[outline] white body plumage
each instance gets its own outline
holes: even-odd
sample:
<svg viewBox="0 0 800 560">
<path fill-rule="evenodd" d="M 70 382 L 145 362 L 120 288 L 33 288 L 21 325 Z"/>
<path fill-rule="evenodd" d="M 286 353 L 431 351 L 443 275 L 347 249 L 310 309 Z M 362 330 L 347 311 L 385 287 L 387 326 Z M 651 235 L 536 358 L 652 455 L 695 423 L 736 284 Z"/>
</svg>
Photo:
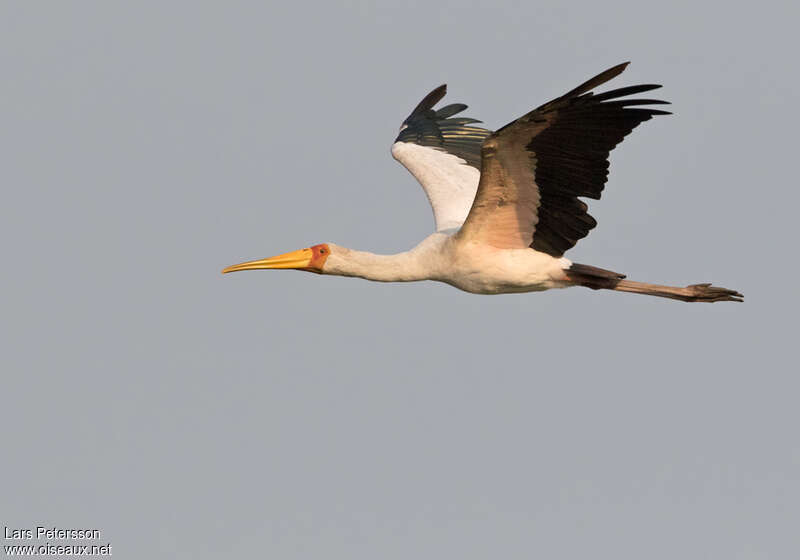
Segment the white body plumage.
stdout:
<svg viewBox="0 0 800 560">
<path fill-rule="evenodd" d="M 445 233 L 433 233 L 409 251 L 393 255 L 381 255 L 349 249 L 330 243 L 331 252 L 325 263 L 323 274 L 350 276 L 385 282 L 431 280 L 443 282 L 468 292 L 482 294 L 521 293 L 570 286 L 564 272 L 572 264 L 568 259 L 555 257 L 529 249 L 502 250 L 480 244 L 459 240 L 456 236 Z"/>
</svg>

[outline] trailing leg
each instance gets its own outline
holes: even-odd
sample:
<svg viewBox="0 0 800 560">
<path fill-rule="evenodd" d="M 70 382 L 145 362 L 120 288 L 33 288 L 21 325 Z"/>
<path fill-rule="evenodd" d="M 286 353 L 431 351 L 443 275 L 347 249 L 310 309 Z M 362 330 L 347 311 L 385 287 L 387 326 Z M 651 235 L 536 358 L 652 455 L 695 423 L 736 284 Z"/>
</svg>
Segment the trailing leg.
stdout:
<svg viewBox="0 0 800 560">
<path fill-rule="evenodd" d="M 743 301 L 743 295 L 737 291 L 714 286 L 709 283 L 695 284 L 684 287 L 667 286 L 626 280 L 624 275 L 595 267 L 573 263 L 571 267 L 565 271 L 568 279 L 575 284 L 595 289 L 606 289 L 661 297 L 690 302 Z"/>
</svg>

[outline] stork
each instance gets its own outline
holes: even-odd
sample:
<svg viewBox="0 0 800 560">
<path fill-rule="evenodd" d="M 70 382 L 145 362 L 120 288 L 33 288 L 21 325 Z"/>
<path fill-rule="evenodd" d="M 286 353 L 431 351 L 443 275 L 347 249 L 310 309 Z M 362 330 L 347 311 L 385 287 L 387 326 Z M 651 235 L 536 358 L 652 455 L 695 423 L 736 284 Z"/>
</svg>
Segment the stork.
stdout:
<svg viewBox="0 0 800 560">
<path fill-rule="evenodd" d="M 423 99 L 403 122 L 391 153 L 421 183 L 433 210 L 436 231 L 406 253 L 380 255 L 325 243 L 264 259 L 245 262 L 224 268 L 223 273 L 261 269 L 295 269 L 324 274 L 357 277 L 380 282 L 440 281 L 474 294 L 522 293 L 575 286 L 629 292 L 692 302 L 743 301 L 742 293 L 706 283 L 677 287 L 626 280 L 624 274 L 573 262 L 562 256 L 597 225 L 580 197 L 599 199 L 608 177 L 608 153 L 640 123 L 668 112 L 648 107 L 668 103 L 657 99 L 627 98 L 662 86 L 650 84 L 629 86 L 597 94 L 591 91 L 623 72 L 627 62 L 608 69 L 575 88 L 493 132 L 475 125 L 482 121 L 456 116 L 468 107 L 460 103 L 433 109 L 446 93 L 446 85 L 438 86 Z"/>
</svg>

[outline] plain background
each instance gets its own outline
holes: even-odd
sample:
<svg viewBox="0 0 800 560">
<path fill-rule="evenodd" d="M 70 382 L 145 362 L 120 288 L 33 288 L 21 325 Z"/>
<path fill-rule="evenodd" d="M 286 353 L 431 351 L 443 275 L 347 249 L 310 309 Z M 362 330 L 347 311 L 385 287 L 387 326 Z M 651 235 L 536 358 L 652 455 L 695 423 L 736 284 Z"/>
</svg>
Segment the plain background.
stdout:
<svg viewBox="0 0 800 560">
<path fill-rule="evenodd" d="M 800 383 L 796 369 L 798 264 L 796 251 L 798 66 L 797 9 L 788 2 L 558 2 L 394 3 L 3 2 L 0 8 L 2 235 L 2 438 L 0 524 L 11 527 L 97 527 L 117 558 L 304 558 L 791 559 L 800 557 Z M 326 242 L 385 253 L 407 249 L 432 231 L 432 214 L 417 183 L 388 153 L 399 125 L 423 95 L 446 80 L 449 101 L 470 103 L 468 113 L 495 128 L 625 59 L 633 64 L 612 86 L 657 82 L 676 115 L 645 122 L 615 151 L 604 199 L 590 206 L 600 225 L 567 257 L 624 272 L 634 280 L 679 284 L 708 281 L 745 292 L 746 303 L 704 305 L 579 289 L 513 296 L 474 296 L 434 283 L 391 285 L 293 272 L 219 274 L 226 265 Z"/>
</svg>

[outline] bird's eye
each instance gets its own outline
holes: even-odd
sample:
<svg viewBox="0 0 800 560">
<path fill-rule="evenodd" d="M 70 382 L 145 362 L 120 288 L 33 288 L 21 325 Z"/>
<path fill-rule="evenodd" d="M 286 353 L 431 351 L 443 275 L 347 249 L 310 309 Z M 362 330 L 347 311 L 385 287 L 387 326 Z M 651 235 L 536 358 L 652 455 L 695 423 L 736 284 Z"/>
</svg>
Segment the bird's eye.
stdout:
<svg viewBox="0 0 800 560">
<path fill-rule="evenodd" d="M 326 250 L 324 249 L 320 249 L 320 254 L 325 254 L 326 252 Z"/>
</svg>

